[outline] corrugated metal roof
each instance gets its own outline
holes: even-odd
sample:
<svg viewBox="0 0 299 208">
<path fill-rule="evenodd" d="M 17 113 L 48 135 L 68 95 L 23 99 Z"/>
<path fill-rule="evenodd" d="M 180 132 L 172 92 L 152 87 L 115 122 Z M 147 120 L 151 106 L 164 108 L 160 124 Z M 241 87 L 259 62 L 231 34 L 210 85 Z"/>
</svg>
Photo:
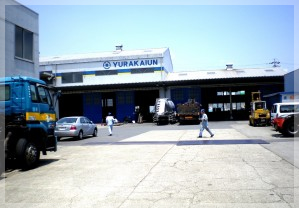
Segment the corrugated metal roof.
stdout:
<svg viewBox="0 0 299 208">
<path fill-rule="evenodd" d="M 166 76 L 166 81 L 176 81 L 197 80 L 201 80 L 218 79 L 235 78 L 268 77 L 284 76 L 287 72 L 287 71 L 281 68 L 277 67 L 278 68 L 253 68 L 241 69 L 225 70 L 227 69 L 222 70 L 206 71 L 178 72 L 168 73 L 167 78 Z"/>
<path fill-rule="evenodd" d="M 40 65 L 55 64 L 75 63 L 97 61 L 105 61 L 122 60 L 126 59 L 147 58 L 152 58 L 163 57 L 163 54 L 169 49 L 167 48 L 152 48 L 154 49 L 136 50 L 121 50 L 105 52 L 95 53 L 81 54 L 65 55 L 61 56 L 41 57 L 40 60 Z"/>
</svg>

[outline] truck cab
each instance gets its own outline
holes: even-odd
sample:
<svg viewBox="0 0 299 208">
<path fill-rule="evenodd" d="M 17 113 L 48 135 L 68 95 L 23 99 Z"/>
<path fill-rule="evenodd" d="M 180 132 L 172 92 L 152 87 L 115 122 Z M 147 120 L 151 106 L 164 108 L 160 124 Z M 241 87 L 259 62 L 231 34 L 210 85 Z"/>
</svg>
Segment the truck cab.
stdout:
<svg viewBox="0 0 299 208">
<path fill-rule="evenodd" d="M 23 167 L 30 168 L 34 166 L 38 163 L 41 151 L 45 156 L 48 151 L 57 151 L 57 143 L 54 132 L 56 121 L 56 116 L 51 91 L 44 81 L 28 77 L 18 76 L 20 77 L 10 77 L 0 78 L 0 112 L 1 120 L 6 122 L 1 122 L 0 132 L 1 130 L 1 139 L 6 138 L 4 139 L 5 149 L 5 159 L 17 159 Z"/>
</svg>

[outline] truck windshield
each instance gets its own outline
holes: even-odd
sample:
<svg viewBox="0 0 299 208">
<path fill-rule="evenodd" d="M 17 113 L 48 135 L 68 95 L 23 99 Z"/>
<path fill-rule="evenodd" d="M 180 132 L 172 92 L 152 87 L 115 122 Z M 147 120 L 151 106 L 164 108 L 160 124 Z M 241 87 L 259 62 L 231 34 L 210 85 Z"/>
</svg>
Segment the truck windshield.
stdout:
<svg viewBox="0 0 299 208">
<path fill-rule="evenodd" d="M 0 85 L 0 101 L 8 101 L 10 98 L 10 86 L 8 85 Z"/>
</svg>

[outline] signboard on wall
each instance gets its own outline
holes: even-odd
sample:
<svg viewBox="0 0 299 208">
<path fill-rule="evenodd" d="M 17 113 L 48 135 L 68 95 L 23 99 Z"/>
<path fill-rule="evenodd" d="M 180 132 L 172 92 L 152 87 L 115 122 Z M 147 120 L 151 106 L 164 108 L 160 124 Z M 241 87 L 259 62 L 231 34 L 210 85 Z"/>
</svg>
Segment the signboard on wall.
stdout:
<svg viewBox="0 0 299 208">
<path fill-rule="evenodd" d="M 285 94 L 287 95 L 282 95 L 282 102 L 299 102 L 299 94 Z"/>
<path fill-rule="evenodd" d="M 103 63 L 103 67 L 104 69 L 108 69 L 112 68 L 114 69 L 131 68 L 138 68 L 155 67 L 160 66 L 159 61 L 158 59 L 140 59 L 136 60 L 131 60 L 113 61 L 104 61 Z"/>
</svg>

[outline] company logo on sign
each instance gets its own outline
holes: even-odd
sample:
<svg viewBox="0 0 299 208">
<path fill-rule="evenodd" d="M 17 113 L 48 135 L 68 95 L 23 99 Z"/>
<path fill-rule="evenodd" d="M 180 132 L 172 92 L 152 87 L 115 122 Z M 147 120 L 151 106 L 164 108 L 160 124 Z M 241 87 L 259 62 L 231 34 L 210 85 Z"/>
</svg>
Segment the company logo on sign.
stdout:
<svg viewBox="0 0 299 208">
<path fill-rule="evenodd" d="M 112 66 L 116 68 L 131 67 L 136 67 L 153 66 L 158 65 L 158 60 L 156 59 L 148 59 L 144 60 L 140 60 L 124 61 L 111 61 L 113 62 L 106 61 L 103 63 L 103 67 L 106 69 L 108 69 Z"/>
<path fill-rule="evenodd" d="M 111 66 L 110 62 L 106 61 L 103 63 L 103 67 L 106 69 L 109 69 Z"/>
</svg>

